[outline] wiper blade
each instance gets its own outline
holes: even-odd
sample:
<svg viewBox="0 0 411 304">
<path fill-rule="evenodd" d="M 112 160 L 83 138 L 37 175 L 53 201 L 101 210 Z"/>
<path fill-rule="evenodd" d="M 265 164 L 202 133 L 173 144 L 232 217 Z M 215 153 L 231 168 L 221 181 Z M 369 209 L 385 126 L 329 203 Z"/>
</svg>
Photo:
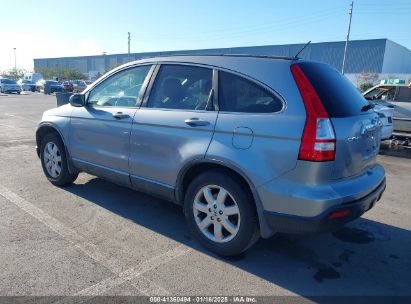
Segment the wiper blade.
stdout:
<svg viewBox="0 0 411 304">
<path fill-rule="evenodd" d="M 373 108 L 375 107 L 375 105 L 371 103 L 370 103 L 366 105 L 364 105 L 361 109 L 361 111 L 364 112 L 368 111 Z"/>
</svg>

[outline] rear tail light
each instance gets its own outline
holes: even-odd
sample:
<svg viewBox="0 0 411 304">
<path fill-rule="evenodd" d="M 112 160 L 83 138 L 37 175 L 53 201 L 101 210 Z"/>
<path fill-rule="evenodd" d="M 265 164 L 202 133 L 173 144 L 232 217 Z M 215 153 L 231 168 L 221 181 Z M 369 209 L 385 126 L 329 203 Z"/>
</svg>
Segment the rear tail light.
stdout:
<svg viewBox="0 0 411 304">
<path fill-rule="evenodd" d="M 341 210 L 337 211 L 334 212 L 329 215 L 329 219 L 335 219 L 349 216 L 350 214 L 350 210 L 346 209 L 345 210 Z"/>
<path fill-rule="evenodd" d="M 302 70 L 296 63 L 291 66 L 291 71 L 298 87 L 303 100 L 307 116 L 305 124 L 298 158 L 301 160 L 314 161 L 329 161 L 335 159 L 336 144 L 334 128 L 327 112 L 324 107 L 322 102 L 312 85 Z"/>
</svg>

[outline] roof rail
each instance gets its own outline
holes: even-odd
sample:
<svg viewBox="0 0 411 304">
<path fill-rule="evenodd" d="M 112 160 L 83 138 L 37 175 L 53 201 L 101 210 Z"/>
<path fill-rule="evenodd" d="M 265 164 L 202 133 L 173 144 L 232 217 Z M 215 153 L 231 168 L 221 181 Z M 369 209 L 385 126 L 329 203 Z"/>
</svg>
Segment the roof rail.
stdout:
<svg viewBox="0 0 411 304">
<path fill-rule="evenodd" d="M 234 57 L 244 57 L 263 58 L 274 59 L 295 60 L 300 58 L 298 58 L 285 56 L 274 56 L 266 55 L 246 54 L 227 54 L 223 53 L 219 54 L 207 54 L 195 53 L 191 54 L 187 53 L 180 54 L 176 53 L 177 54 L 160 55 L 144 57 L 143 57 L 139 59 L 158 58 L 166 57 L 189 56 L 208 56 L 213 57 L 211 56 L 219 57 L 217 56 Z"/>
</svg>

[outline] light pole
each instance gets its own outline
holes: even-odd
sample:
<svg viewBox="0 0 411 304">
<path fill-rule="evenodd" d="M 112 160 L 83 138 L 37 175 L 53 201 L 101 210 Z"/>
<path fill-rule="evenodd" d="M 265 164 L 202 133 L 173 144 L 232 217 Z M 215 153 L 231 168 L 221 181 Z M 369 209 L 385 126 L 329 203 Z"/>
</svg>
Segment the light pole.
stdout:
<svg viewBox="0 0 411 304">
<path fill-rule="evenodd" d="M 130 36 L 130 32 L 128 32 L 128 63 L 130 60 L 130 40 L 131 40 Z"/>
<path fill-rule="evenodd" d="M 349 20 L 348 31 L 347 33 L 345 46 L 344 51 L 342 67 L 342 74 L 344 74 L 345 66 L 346 62 L 347 50 L 349 40 L 351 25 L 352 16 L 353 8 L 353 0 L 350 5 L 349 14 Z"/>
<path fill-rule="evenodd" d="M 14 52 L 14 68 L 15 76 L 17 79 L 17 73 L 16 58 L 16 49 L 15 47 L 13 48 Z"/>
</svg>

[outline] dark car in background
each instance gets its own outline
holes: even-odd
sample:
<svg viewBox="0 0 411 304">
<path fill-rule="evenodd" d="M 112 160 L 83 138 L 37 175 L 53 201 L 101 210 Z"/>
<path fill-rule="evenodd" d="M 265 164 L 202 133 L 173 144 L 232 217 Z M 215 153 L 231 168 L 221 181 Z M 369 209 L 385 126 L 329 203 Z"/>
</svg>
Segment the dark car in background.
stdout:
<svg viewBox="0 0 411 304">
<path fill-rule="evenodd" d="M 64 86 L 60 83 L 58 81 L 52 80 L 45 80 L 41 81 L 38 81 L 36 84 L 36 90 L 40 92 L 44 92 L 45 88 L 49 87 L 50 89 L 50 93 L 61 92 L 64 90 Z"/>
<path fill-rule="evenodd" d="M 63 91 L 66 92 L 73 92 L 74 88 L 73 84 L 71 83 L 73 82 L 68 81 L 64 81 L 62 84 L 63 88 Z"/>
<path fill-rule="evenodd" d="M 71 82 L 73 86 L 73 92 L 78 93 L 79 93 L 86 89 L 87 87 L 87 83 L 83 80 L 73 80 L 69 82 Z"/>
</svg>

